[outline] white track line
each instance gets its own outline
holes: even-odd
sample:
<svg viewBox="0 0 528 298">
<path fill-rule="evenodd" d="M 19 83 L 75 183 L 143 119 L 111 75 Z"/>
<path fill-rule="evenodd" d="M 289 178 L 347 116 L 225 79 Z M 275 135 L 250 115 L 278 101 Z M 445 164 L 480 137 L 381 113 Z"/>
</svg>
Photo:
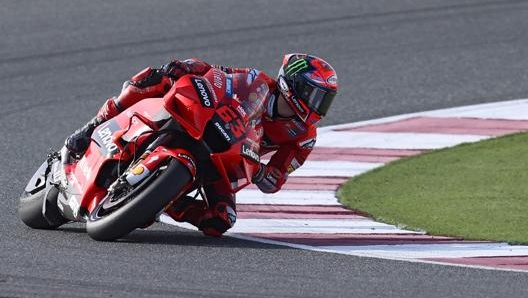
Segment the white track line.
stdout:
<svg viewBox="0 0 528 298">
<path fill-rule="evenodd" d="M 313 161 L 307 160 L 302 166 L 291 174 L 292 177 L 315 177 L 319 176 L 326 177 L 350 177 L 355 176 L 383 165 L 383 163 L 354 162 L 346 161 Z"/>
<path fill-rule="evenodd" d="M 236 225 L 229 231 L 233 233 L 244 233 L 248 234 L 255 233 L 276 233 L 331 234 L 341 233 L 360 234 L 416 234 L 421 235 L 422 233 L 400 229 L 395 226 L 377 222 L 366 218 L 359 219 L 238 219 Z"/>
<path fill-rule="evenodd" d="M 244 189 L 237 193 L 237 204 L 256 204 L 279 205 L 341 205 L 337 200 L 334 191 L 314 191 L 292 190 L 282 190 L 274 194 L 265 194 L 257 189 Z"/>
<path fill-rule="evenodd" d="M 318 136 L 316 145 L 325 147 L 344 148 L 359 148 L 382 149 L 416 149 L 421 150 L 436 149 L 454 146 L 466 142 L 476 142 L 490 137 L 479 135 L 464 135 L 424 133 L 391 133 L 369 132 L 352 132 L 330 131 L 326 131 Z"/>
<path fill-rule="evenodd" d="M 442 244 L 415 244 L 393 245 L 377 245 L 355 246 L 319 246 L 320 249 L 339 251 L 345 254 L 383 258 L 414 259 L 437 258 L 454 258 L 477 257 L 519 256 L 524 256 L 528 255 L 528 246 L 512 246 L 505 243 L 457 243 L 453 244 L 447 243 Z"/>
</svg>

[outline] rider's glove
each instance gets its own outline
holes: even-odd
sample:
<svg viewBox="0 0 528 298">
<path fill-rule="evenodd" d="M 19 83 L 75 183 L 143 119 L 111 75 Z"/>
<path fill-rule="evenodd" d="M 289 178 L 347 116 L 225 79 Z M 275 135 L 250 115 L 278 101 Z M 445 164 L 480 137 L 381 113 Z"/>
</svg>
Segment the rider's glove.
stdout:
<svg viewBox="0 0 528 298">
<path fill-rule="evenodd" d="M 260 190 L 265 193 L 274 193 L 278 191 L 286 178 L 279 170 L 273 167 L 270 167 L 266 165 L 261 163 L 258 171 L 253 175 L 252 182 L 257 185 Z"/>
<path fill-rule="evenodd" d="M 169 63 L 162 66 L 160 70 L 161 72 L 162 73 L 172 78 L 173 79 L 177 79 L 186 74 L 187 74 L 191 72 L 191 70 L 188 64 L 182 61 L 176 60 L 174 60 Z"/>
</svg>

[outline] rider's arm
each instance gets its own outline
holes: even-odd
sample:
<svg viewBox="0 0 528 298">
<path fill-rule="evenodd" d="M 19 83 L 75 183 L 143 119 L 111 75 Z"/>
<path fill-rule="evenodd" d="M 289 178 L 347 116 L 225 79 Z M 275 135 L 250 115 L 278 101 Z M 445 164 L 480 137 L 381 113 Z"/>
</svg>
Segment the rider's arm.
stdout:
<svg viewBox="0 0 528 298">
<path fill-rule="evenodd" d="M 208 71 L 213 67 L 209 64 L 196 58 L 191 58 L 184 60 L 174 60 L 164 65 L 157 71 L 163 75 L 165 75 L 175 80 L 186 74 L 204 75 Z"/>
<path fill-rule="evenodd" d="M 160 68 L 160 72 L 167 75 L 173 79 L 177 79 L 182 76 L 186 74 L 204 75 L 208 71 L 212 68 L 216 68 L 221 70 L 229 74 L 234 73 L 246 73 L 250 72 L 253 68 L 240 68 L 228 67 L 220 65 L 211 65 L 205 62 L 195 58 L 183 60 L 174 60 L 169 63 L 164 65 Z"/>
<path fill-rule="evenodd" d="M 149 67 L 144 69 L 123 84 L 123 88 L 118 96 L 108 99 L 101 110 L 100 114 L 105 120 L 113 117 L 125 109 L 146 98 L 163 96 L 171 87 L 174 81 L 186 74 L 190 74 L 203 75 L 213 67 L 218 68 L 229 73 L 248 72 L 250 69 L 240 68 L 232 68 L 221 66 L 212 66 L 205 62 L 194 58 L 183 60 L 174 60 L 158 68 L 153 68 Z"/>
<path fill-rule="evenodd" d="M 203 75 L 212 67 L 207 63 L 193 58 L 181 61 L 179 60 L 174 60 L 158 68 L 153 68 L 149 67 L 144 69 L 135 75 L 129 80 L 125 82 L 119 96 L 110 99 L 105 106 L 109 107 L 107 114 L 112 117 L 141 100 L 146 98 L 163 96 L 170 88 L 175 80 L 186 74 L 192 74 Z"/>
<path fill-rule="evenodd" d="M 286 181 L 289 175 L 303 164 L 311 152 L 315 143 L 316 135 L 316 130 L 315 126 L 311 126 L 309 132 L 306 137 L 291 143 L 283 145 L 274 153 L 269 161 L 266 165 L 262 164 L 260 169 L 257 174 L 255 174 L 253 181 L 263 193 L 274 193 L 280 190 L 282 186 Z"/>
</svg>

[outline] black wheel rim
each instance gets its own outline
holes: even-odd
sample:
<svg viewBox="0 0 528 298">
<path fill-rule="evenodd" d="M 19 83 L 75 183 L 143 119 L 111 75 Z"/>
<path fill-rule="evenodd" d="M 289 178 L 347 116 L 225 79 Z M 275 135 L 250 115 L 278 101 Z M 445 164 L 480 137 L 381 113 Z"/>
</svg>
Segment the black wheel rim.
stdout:
<svg viewBox="0 0 528 298">
<path fill-rule="evenodd" d="M 152 182 L 152 180 L 159 176 L 159 172 L 154 173 L 148 177 L 142 182 L 135 186 L 128 185 L 120 188 L 118 191 L 107 194 L 99 203 L 96 207 L 91 213 L 89 217 L 90 221 L 96 221 L 101 219 L 113 213 L 131 201 L 148 185 Z"/>
</svg>

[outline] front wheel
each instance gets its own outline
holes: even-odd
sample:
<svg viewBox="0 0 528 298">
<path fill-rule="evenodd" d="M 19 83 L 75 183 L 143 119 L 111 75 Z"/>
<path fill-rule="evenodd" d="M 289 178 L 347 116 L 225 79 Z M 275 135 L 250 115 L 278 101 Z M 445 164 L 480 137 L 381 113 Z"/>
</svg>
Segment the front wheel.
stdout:
<svg viewBox="0 0 528 298">
<path fill-rule="evenodd" d="M 18 212 L 19 218 L 28 226 L 35 229 L 54 229 L 69 221 L 63 217 L 57 205 L 57 199 L 60 191 L 54 186 L 48 183 L 50 162 L 45 160 L 29 181 L 19 199 Z"/>
<path fill-rule="evenodd" d="M 143 182 L 134 187 L 124 188 L 105 197 L 101 201 L 91 213 L 87 220 L 86 227 L 88 235 L 95 240 L 104 241 L 111 241 L 119 238 L 129 233 L 139 227 L 144 226 L 153 220 L 157 214 L 181 192 L 186 185 L 192 181 L 192 177 L 187 167 L 177 160 L 172 159 L 164 170 L 153 174 Z"/>
<path fill-rule="evenodd" d="M 33 194 L 25 192 L 22 195 L 19 200 L 18 214 L 20 219 L 28 226 L 35 229 L 54 229 L 69 221 L 61 215 L 57 205 L 56 204 L 59 192 L 57 188 L 51 185 L 49 188 L 43 189 Z"/>
</svg>

